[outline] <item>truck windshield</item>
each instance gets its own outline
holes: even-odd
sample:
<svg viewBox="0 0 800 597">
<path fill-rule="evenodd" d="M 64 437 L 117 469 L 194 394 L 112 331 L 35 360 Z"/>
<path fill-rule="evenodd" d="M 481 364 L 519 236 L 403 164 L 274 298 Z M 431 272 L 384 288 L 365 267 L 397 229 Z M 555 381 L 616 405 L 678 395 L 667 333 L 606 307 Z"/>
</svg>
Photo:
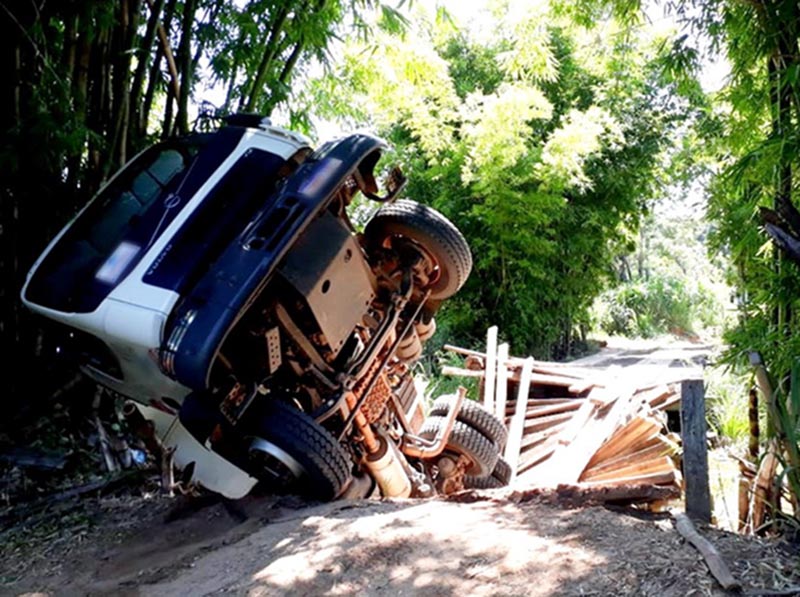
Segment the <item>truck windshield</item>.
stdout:
<svg viewBox="0 0 800 597">
<path fill-rule="evenodd" d="M 139 260 L 149 246 L 186 203 L 195 186 L 185 184 L 198 153 L 206 141 L 206 135 L 196 135 L 187 138 L 165 142 L 151 147 L 132 161 L 98 193 L 49 253 L 35 273 L 27 289 L 26 299 L 45 307 L 70 312 L 89 312 L 95 309 L 108 293 Z"/>
</svg>

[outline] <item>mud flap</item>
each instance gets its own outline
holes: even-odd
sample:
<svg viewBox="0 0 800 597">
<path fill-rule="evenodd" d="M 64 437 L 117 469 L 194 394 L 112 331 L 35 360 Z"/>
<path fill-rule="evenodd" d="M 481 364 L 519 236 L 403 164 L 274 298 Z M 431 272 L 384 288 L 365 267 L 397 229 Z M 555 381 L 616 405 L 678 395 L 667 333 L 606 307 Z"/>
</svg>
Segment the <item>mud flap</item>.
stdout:
<svg viewBox="0 0 800 597">
<path fill-rule="evenodd" d="M 181 470 L 194 461 L 194 470 L 191 481 L 233 500 L 246 496 L 258 481 L 219 455 L 199 443 L 180 422 L 177 417 L 147 406 L 136 404 L 143 416 L 153 421 L 157 433 L 165 447 L 175 447 L 174 463 Z"/>
</svg>

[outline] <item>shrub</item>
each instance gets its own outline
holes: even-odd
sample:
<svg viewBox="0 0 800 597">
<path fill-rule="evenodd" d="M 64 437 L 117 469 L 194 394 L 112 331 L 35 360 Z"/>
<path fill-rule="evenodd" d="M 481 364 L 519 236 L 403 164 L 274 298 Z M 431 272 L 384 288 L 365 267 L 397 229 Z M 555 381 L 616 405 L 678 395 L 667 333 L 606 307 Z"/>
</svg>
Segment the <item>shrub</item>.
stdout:
<svg viewBox="0 0 800 597">
<path fill-rule="evenodd" d="M 622 284 L 603 293 L 595 303 L 594 316 L 596 327 L 609 334 L 648 338 L 662 333 L 691 334 L 699 328 L 715 325 L 719 310 L 716 300 L 712 293 L 700 284 L 691 289 L 683 279 L 668 275 L 656 275 L 651 278 Z"/>
</svg>

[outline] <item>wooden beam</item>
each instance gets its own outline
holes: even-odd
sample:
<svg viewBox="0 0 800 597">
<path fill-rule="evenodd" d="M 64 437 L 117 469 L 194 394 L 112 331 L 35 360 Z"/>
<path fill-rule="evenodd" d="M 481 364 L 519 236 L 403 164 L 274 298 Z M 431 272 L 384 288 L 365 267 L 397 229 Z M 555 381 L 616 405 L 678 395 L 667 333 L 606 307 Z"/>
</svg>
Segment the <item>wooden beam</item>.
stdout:
<svg viewBox="0 0 800 597">
<path fill-rule="evenodd" d="M 552 406 L 562 404 L 567 404 L 580 405 L 585 398 L 575 397 L 560 397 L 556 398 L 529 398 L 527 402 L 529 410 L 535 407 L 541 407 Z M 510 407 L 513 415 L 513 408 L 516 403 L 516 399 L 507 400 L 507 413 Z"/>
<path fill-rule="evenodd" d="M 497 371 L 495 397 L 495 414 L 499 417 L 504 417 L 505 415 L 509 373 L 506 364 L 509 354 L 509 346 L 506 342 L 499 345 L 497 355 Z"/>
<path fill-rule="evenodd" d="M 518 468 L 518 475 L 527 470 L 532 468 L 543 461 L 549 458 L 558 445 L 558 437 L 550 437 L 539 446 L 529 451 L 521 453 Z M 533 480 L 538 480 L 534 473 L 529 472 L 528 477 Z"/>
<path fill-rule="evenodd" d="M 565 413 L 530 419 L 525 420 L 523 436 L 527 436 L 528 434 L 547 429 L 570 421 L 572 417 L 572 413 Z"/>
<path fill-rule="evenodd" d="M 516 479 L 525 421 L 527 414 L 527 405 L 530 392 L 530 378 L 532 371 L 533 357 L 527 359 L 523 365 L 516 403 L 516 409 L 513 415 L 509 431 L 509 437 L 504 456 L 511 468 L 511 478 L 509 484 L 513 485 Z"/>
<path fill-rule="evenodd" d="M 628 485 L 646 484 L 661 485 L 666 485 L 675 482 L 678 476 L 675 470 L 647 474 L 637 475 L 621 478 L 616 478 L 611 480 L 595 481 L 587 481 L 582 483 L 582 485 L 589 486 L 594 486 L 605 485 L 609 486 Z"/>
<path fill-rule="evenodd" d="M 636 417 L 626 425 L 615 432 L 592 457 L 587 466 L 591 467 L 603 461 L 626 453 L 629 447 L 638 441 L 641 437 L 653 434 L 659 434 L 661 426 L 657 423 L 648 418 Z"/>
<path fill-rule="evenodd" d="M 547 406 L 529 406 L 525 411 L 525 418 L 531 418 L 542 417 L 554 414 L 558 414 L 578 410 L 581 405 L 581 401 L 569 401 L 571 402 L 555 404 Z"/>
<path fill-rule="evenodd" d="M 648 474 L 674 471 L 675 467 L 671 459 L 667 456 L 660 456 L 650 459 L 636 459 L 623 466 L 609 470 L 594 473 L 581 475 L 581 481 L 592 481 L 613 480 L 617 478 L 626 478 Z"/>
<path fill-rule="evenodd" d="M 580 480 L 587 480 L 597 475 L 610 471 L 618 470 L 632 463 L 645 461 L 652 458 L 673 455 L 679 447 L 671 445 L 669 441 L 663 441 L 639 451 L 629 454 L 618 456 L 610 460 L 601 462 L 594 466 L 585 470 Z"/>
<path fill-rule="evenodd" d="M 537 482 L 546 485 L 555 485 L 561 483 L 575 483 L 595 450 L 591 450 L 585 457 L 587 462 L 581 462 L 584 456 L 582 452 L 586 441 L 593 441 L 588 439 L 592 432 L 590 430 L 601 409 L 596 403 L 590 400 L 584 400 L 579 409 L 573 413 L 571 419 L 565 426 L 564 430 L 555 437 L 558 443 L 552 458 L 537 472 Z"/>
<path fill-rule="evenodd" d="M 532 373 L 529 384 L 542 385 L 547 385 L 568 388 L 575 384 L 576 379 L 570 377 L 539 373 Z M 487 375 L 484 371 L 446 365 L 442 367 L 442 375 L 451 376 L 473 378 L 483 378 Z M 520 381 L 520 371 L 506 371 L 506 379 L 513 381 Z M 502 368 L 506 368 L 508 361 L 499 358 L 499 349 L 498 351 L 497 367 L 498 373 Z M 581 386 L 585 385 L 594 386 L 596 382 L 586 382 L 580 379 Z M 499 379 L 495 385 L 500 386 Z"/>
<path fill-rule="evenodd" d="M 663 402 L 675 393 L 668 385 L 662 385 L 655 388 L 638 392 L 634 395 L 643 401 L 648 403 L 651 406 L 655 406 Z"/>
<path fill-rule="evenodd" d="M 483 402 L 486 410 L 491 413 L 495 412 L 494 403 L 495 382 L 496 372 L 496 363 L 497 341 L 498 330 L 497 326 L 491 326 L 487 331 L 487 347 L 485 363 L 485 378 Z"/>
<path fill-rule="evenodd" d="M 486 373 L 482 370 L 475 370 L 452 366 L 444 365 L 441 372 L 445 376 L 450 376 L 472 378 L 484 378 Z"/>
<path fill-rule="evenodd" d="M 545 430 L 523 436 L 521 442 L 520 453 L 524 452 L 559 433 L 563 430 L 564 426 L 562 423 L 561 425 L 557 425 Z"/>
<path fill-rule="evenodd" d="M 564 363 L 534 360 L 533 371 L 573 377 L 577 379 L 581 379 L 590 376 L 597 375 L 598 370 L 591 367 L 577 367 L 570 363 Z M 483 359 L 487 358 L 487 354 L 479 351 L 463 348 L 448 344 L 444 344 L 443 349 L 466 357 L 474 357 Z M 520 369 L 524 364 L 525 358 L 509 356 L 507 360 L 506 365 L 511 369 Z"/>
<path fill-rule="evenodd" d="M 684 381 L 681 385 L 681 431 L 683 447 L 683 469 L 685 481 L 685 494 L 686 512 L 691 518 L 708 523 L 711 519 L 711 506 L 709 486 L 705 401 L 703 382 L 699 379 Z"/>
</svg>

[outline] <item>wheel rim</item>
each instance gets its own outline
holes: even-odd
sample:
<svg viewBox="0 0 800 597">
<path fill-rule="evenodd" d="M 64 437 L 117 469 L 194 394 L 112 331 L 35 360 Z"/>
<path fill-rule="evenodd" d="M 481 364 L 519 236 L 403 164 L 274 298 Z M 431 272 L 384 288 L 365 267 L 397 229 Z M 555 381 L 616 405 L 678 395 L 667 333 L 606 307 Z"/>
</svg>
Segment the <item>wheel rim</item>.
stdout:
<svg viewBox="0 0 800 597">
<path fill-rule="evenodd" d="M 410 249 L 420 256 L 424 263 L 422 270 L 427 280 L 424 288 L 432 287 L 441 279 L 442 269 L 436 257 L 421 244 L 410 238 L 402 235 L 394 235 L 388 237 L 384 242 L 384 248 L 390 248 L 399 253 L 404 249 Z"/>
<path fill-rule="evenodd" d="M 250 442 L 248 453 L 251 463 L 257 466 L 260 471 L 265 472 L 284 484 L 289 484 L 297 481 L 307 476 L 307 472 L 300 462 L 280 447 L 262 438 L 254 437 Z"/>
</svg>

